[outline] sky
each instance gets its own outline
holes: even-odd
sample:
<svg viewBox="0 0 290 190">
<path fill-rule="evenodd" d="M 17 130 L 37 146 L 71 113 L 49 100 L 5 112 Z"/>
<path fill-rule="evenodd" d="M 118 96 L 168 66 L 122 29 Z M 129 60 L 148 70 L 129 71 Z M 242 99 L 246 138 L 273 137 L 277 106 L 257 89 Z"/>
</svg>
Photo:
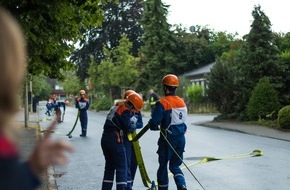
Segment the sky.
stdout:
<svg viewBox="0 0 290 190">
<path fill-rule="evenodd" d="M 272 31 L 277 32 L 284 32 L 282 33 L 290 32 L 290 0 L 162 0 L 163 3 L 170 6 L 168 10 L 168 15 L 167 20 L 169 24 L 181 24 L 187 28 L 193 25 L 207 26 L 207 28 L 212 29 L 217 32 L 220 31 L 235 34 L 236 32 L 241 36 L 249 33 L 251 24 L 253 20 L 252 13 L 254 9 L 254 5 L 260 5 L 263 12 L 267 15 L 271 22 L 272 26 Z"/>
</svg>

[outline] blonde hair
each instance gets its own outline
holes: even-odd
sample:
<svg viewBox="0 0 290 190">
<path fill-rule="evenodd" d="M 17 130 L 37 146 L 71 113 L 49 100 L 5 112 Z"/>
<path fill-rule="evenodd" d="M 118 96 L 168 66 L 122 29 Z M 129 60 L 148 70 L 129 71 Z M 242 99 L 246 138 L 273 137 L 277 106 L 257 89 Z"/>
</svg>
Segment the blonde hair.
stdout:
<svg viewBox="0 0 290 190">
<path fill-rule="evenodd" d="M 5 125 L 6 125 L 10 118 L 15 114 L 18 109 L 17 102 L 17 98 L 19 91 L 23 86 L 26 64 L 26 46 L 23 33 L 17 21 L 11 16 L 9 12 L 0 7 L 0 66 L 1 70 L 0 81 L 0 130 Z"/>
</svg>

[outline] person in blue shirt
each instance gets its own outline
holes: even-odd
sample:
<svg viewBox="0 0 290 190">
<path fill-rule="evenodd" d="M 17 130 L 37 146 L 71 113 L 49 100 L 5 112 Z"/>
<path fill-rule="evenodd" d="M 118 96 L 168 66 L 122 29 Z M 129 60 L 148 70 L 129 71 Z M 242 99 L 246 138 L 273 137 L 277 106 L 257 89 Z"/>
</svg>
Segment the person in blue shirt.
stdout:
<svg viewBox="0 0 290 190">
<path fill-rule="evenodd" d="M 53 105 L 53 101 L 50 97 L 46 104 L 46 107 L 47 109 L 45 113 L 46 115 L 51 116 L 52 114 Z"/>
<path fill-rule="evenodd" d="M 105 168 L 102 186 L 102 190 L 111 190 L 113 186 L 114 176 L 116 173 L 116 190 L 127 190 L 128 172 L 128 164 L 127 153 L 124 141 L 124 133 L 132 132 L 136 129 L 134 125 L 131 120 L 132 116 L 132 113 L 141 109 L 143 105 L 142 97 L 136 93 L 131 93 L 127 98 L 127 99 L 111 107 L 111 108 L 108 114 L 103 128 L 103 132 L 101 140 L 101 145 L 105 159 Z"/>
<path fill-rule="evenodd" d="M 89 108 L 89 100 L 86 96 L 86 94 L 85 90 L 80 90 L 80 97 L 78 98 L 76 98 L 76 102 L 75 106 L 79 111 L 80 113 L 79 117 L 81 125 L 81 132 L 80 137 L 85 137 L 87 136 L 87 132 L 88 118 L 87 111 Z"/>
<path fill-rule="evenodd" d="M 177 75 L 169 74 L 164 76 L 162 80 L 162 85 L 164 93 L 164 96 L 157 101 L 150 120 L 149 119 L 150 130 L 160 130 L 160 136 L 158 142 L 158 149 L 157 151 L 158 155 L 159 167 L 157 173 L 158 190 L 168 190 L 169 186 L 168 173 L 167 167 L 169 162 L 169 169 L 174 176 L 174 180 L 176 184 L 178 190 L 187 190 L 184 176 L 180 166 L 182 164 L 183 154 L 185 147 L 185 135 L 187 128 L 185 122 L 187 115 L 187 107 L 184 101 L 180 97 L 176 95 L 176 90 L 179 85 L 179 81 Z"/>
<path fill-rule="evenodd" d="M 128 134 L 133 132 L 137 129 L 139 129 L 143 127 L 143 123 L 141 111 L 139 110 L 135 110 L 131 112 L 131 116 L 130 120 L 134 130 L 129 132 L 130 131 L 124 131 L 124 143 L 126 151 L 127 161 L 128 170 L 127 175 L 127 190 L 132 190 L 134 180 L 137 168 L 137 163 L 135 153 L 134 151 L 132 142 L 128 139 Z M 130 95 L 134 93 L 143 101 L 141 96 L 138 94 L 133 90 L 127 90 L 124 95 L 124 97 L 125 101 L 128 97 Z"/>
<path fill-rule="evenodd" d="M 59 123 L 63 122 L 62 115 L 61 106 L 63 109 L 63 113 L 65 113 L 67 103 L 66 99 L 64 102 L 62 101 L 57 100 L 57 97 L 54 93 L 52 100 L 53 98 L 53 103 L 52 103 L 56 116 L 58 123 Z"/>
</svg>

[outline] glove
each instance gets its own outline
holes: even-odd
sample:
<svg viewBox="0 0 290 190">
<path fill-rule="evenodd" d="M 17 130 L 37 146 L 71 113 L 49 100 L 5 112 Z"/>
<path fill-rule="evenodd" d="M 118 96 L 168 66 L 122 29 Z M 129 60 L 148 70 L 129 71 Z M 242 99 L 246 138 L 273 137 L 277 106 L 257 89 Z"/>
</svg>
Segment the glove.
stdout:
<svg viewBox="0 0 290 190">
<path fill-rule="evenodd" d="M 136 123 L 131 123 L 132 125 L 133 131 L 137 130 L 136 129 Z"/>
<path fill-rule="evenodd" d="M 130 118 L 130 120 L 132 124 L 136 124 L 137 122 L 137 118 L 134 116 Z"/>
<path fill-rule="evenodd" d="M 153 125 L 150 125 L 150 130 L 154 131 L 158 131 L 159 130 L 158 127 L 154 127 Z"/>
<path fill-rule="evenodd" d="M 135 130 L 136 128 L 137 120 L 138 119 L 134 116 L 130 118 L 131 124 L 133 129 Z"/>
</svg>

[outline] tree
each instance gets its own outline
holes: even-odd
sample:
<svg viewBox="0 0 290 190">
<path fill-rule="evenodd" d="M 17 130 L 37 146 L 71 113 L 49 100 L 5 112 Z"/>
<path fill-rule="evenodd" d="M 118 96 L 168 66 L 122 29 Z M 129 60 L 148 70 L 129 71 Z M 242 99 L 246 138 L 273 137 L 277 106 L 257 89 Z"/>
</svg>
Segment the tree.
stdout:
<svg viewBox="0 0 290 190">
<path fill-rule="evenodd" d="M 236 85 L 238 86 L 237 90 L 235 94 L 236 100 L 236 112 L 240 115 L 240 119 L 246 119 L 246 106 L 248 102 L 251 92 L 257 82 L 262 78 L 267 76 L 276 89 L 282 88 L 284 79 L 282 78 L 282 74 L 284 69 L 278 57 L 279 51 L 276 44 L 275 45 L 274 36 L 271 30 L 271 23 L 269 19 L 262 10 L 260 6 L 255 6 L 252 15 L 254 19 L 253 23 L 251 24 L 251 28 L 250 33 L 245 36 L 245 43 L 242 47 L 238 55 L 236 67 L 237 75 Z"/>
<path fill-rule="evenodd" d="M 279 90 L 280 96 L 280 101 L 282 105 L 286 105 L 285 106 L 290 104 L 290 32 L 289 32 L 285 34 L 281 33 L 280 34 L 276 33 L 275 36 L 275 40 L 281 53 L 279 56 L 280 59 L 283 66 L 284 65 L 285 66 L 284 70 L 284 74 L 282 77 L 284 80 L 283 85 L 284 83 L 284 87 Z"/>
<path fill-rule="evenodd" d="M 62 81 L 60 81 L 60 85 L 63 87 L 64 91 L 68 94 L 78 94 L 80 89 L 81 89 L 80 87 L 80 83 L 79 79 L 76 75 L 75 71 L 69 70 L 71 71 L 68 71 L 63 74 L 65 77 L 66 78 Z"/>
<path fill-rule="evenodd" d="M 107 2 L 106 0 L 92 0 L 74 1 L 64 0 L 60 1 L 56 0 L 46 1 L 39 1 L 17 0 L 12 1 L 0 0 L 0 4 L 11 12 L 18 20 L 24 30 L 27 40 L 28 51 L 29 59 L 28 70 L 30 74 L 37 75 L 41 73 L 52 78 L 63 78 L 62 70 L 67 70 L 73 66 L 73 63 L 69 62 L 67 59 L 74 48 L 73 43 L 70 43 L 77 41 L 81 36 L 80 29 L 85 29 L 90 26 L 94 26 L 101 23 L 103 14 L 102 10 L 98 6 Z"/>
<path fill-rule="evenodd" d="M 50 94 L 52 90 L 52 86 L 47 82 L 46 77 L 42 75 L 37 75 L 39 76 L 33 76 L 32 79 L 33 84 L 32 87 L 33 88 L 32 91 L 35 96 L 39 98 L 37 99 L 42 99 L 47 100 L 50 95 Z"/>
<path fill-rule="evenodd" d="M 118 3 L 108 3 L 101 7 L 104 11 L 104 19 L 101 26 L 91 27 L 84 31 L 84 35 L 83 39 L 79 42 L 80 47 L 71 55 L 71 60 L 76 63 L 77 67 L 77 74 L 83 82 L 88 76 L 88 68 L 90 67 L 91 59 L 92 57 L 94 60 L 94 64 L 98 65 L 105 57 L 104 50 L 103 52 L 104 47 L 109 50 L 111 50 L 117 47 L 121 38 L 124 33 L 131 43 L 132 41 L 132 46 L 130 49 L 130 53 L 137 58 L 139 49 L 142 44 L 141 39 L 140 39 L 143 33 L 143 31 L 139 20 L 141 17 L 143 5 L 141 4 L 142 0 L 119 0 Z"/>
<path fill-rule="evenodd" d="M 195 26 L 195 31 L 188 33 L 184 28 L 183 30 L 180 26 L 176 26 L 174 33 L 176 39 L 177 51 L 176 56 L 179 62 L 185 63 L 182 73 L 189 71 L 210 63 L 214 62 L 216 58 L 220 57 L 223 53 L 229 51 L 233 44 L 236 40 L 234 35 L 223 32 L 214 32 L 213 30 L 206 27 L 197 26 Z"/>
<path fill-rule="evenodd" d="M 201 31 L 205 30 L 209 31 L 209 29 L 197 27 L 196 26 L 197 30 L 193 33 L 189 33 L 185 30 L 187 29 L 182 29 L 179 25 L 174 30 L 174 35 L 176 42 L 176 51 L 175 56 L 177 57 L 178 63 L 183 63 L 184 65 L 181 70 L 181 73 L 183 73 L 197 68 L 210 63 L 214 62 L 215 58 L 215 56 L 213 52 L 209 41 L 199 35 Z"/>
<path fill-rule="evenodd" d="M 91 78 L 97 76 L 96 83 L 104 90 L 109 90 L 110 97 L 112 97 L 112 90 L 114 87 L 133 88 L 134 81 L 136 81 L 139 74 L 138 69 L 137 62 L 138 64 L 139 59 L 130 54 L 130 49 L 132 46 L 132 44 L 126 36 L 127 35 L 123 35 L 120 41 L 118 46 L 110 51 L 104 47 L 104 52 L 106 56 L 106 59 L 102 60 L 100 64 L 99 64 L 95 70 L 93 66 L 90 70 L 92 75 Z M 122 93 L 119 91 L 115 98 L 120 98 Z M 96 73 L 93 72 L 96 71 Z"/>
<path fill-rule="evenodd" d="M 223 62 L 218 59 L 212 68 L 210 74 L 208 78 L 208 89 L 206 90 L 206 94 L 207 94 L 209 99 L 214 105 L 219 112 L 224 116 L 226 116 L 234 112 L 234 106 L 233 102 L 234 98 L 234 92 L 235 88 L 234 84 L 235 76 L 235 72 L 233 68 L 232 64 L 227 63 Z"/>
<path fill-rule="evenodd" d="M 153 88 L 160 84 L 162 77 L 169 73 L 180 74 L 180 69 L 183 65 L 178 63 L 175 55 L 176 45 L 172 31 L 170 31 L 170 26 L 167 22 L 166 18 L 167 14 L 167 6 L 163 4 L 161 0 L 145 0 L 144 3 L 144 12 L 141 21 L 144 30 L 144 34 L 142 38 L 144 45 L 140 50 L 140 54 L 141 64 L 143 68 L 141 75 L 138 80 L 138 90 Z"/>
<path fill-rule="evenodd" d="M 288 49 L 281 53 L 280 57 L 281 61 L 281 63 L 285 66 L 284 73 L 282 77 L 284 80 L 283 84 L 284 84 L 283 88 L 279 89 L 280 96 L 280 101 L 282 105 L 289 105 L 290 103 L 290 49 Z"/>
</svg>

